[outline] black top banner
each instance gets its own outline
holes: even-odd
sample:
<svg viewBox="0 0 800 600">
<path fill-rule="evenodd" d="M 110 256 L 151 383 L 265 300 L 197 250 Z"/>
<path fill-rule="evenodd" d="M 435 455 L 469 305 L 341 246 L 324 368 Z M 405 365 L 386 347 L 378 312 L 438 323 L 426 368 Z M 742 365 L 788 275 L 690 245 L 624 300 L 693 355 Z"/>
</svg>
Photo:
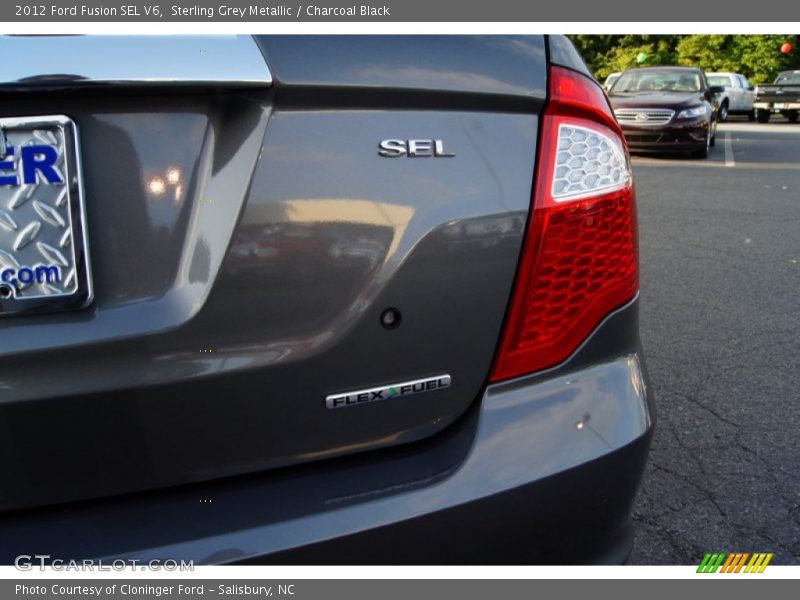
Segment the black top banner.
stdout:
<svg viewBox="0 0 800 600">
<path fill-rule="evenodd" d="M 699 3 L 693 0 L 674 0 L 668 4 L 643 3 L 636 0 L 617 0 L 606 2 L 591 0 L 574 0 L 570 2 L 525 2 L 518 0 L 494 0 L 490 2 L 474 0 L 384 0 L 377 2 L 370 0 L 299 0 L 291 2 L 246 0 L 169 0 L 162 2 L 155 0 L 49 0 L 39 1 L 18 0 L 0 5 L 0 19 L 5 22 L 278 22 L 300 21 L 313 22 L 337 21 L 366 22 L 654 22 L 750 22 L 754 20 L 772 21 L 783 16 L 795 14 L 794 3 L 789 0 L 773 0 L 768 11 L 754 11 L 753 6 L 746 3 L 727 3 L 722 7 L 717 3 Z"/>
</svg>

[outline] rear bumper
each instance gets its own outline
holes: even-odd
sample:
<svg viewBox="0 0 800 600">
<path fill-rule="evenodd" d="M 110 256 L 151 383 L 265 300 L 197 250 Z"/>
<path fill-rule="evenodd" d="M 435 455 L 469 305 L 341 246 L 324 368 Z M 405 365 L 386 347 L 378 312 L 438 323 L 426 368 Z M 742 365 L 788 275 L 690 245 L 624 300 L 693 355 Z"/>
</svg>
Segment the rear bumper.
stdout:
<svg viewBox="0 0 800 600">
<path fill-rule="evenodd" d="M 635 301 L 611 315 L 571 359 L 548 372 L 490 386 L 481 399 L 461 420 L 434 438 L 409 445 L 265 474 L 111 500 L 7 514 L 0 521 L 0 563 L 12 563 L 17 555 L 38 553 L 61 559 L 114 558 L 194 560 L 196 564 L 246 562 L 343 564 L 546 563 L 623 562 L 631 547 L 630 510 L 643 471 L 653 425 L 653 412 L 636 332 L 637 305 Z M 599 361 L 598 354 L 617 357 Z"/>
<path fill-rule="evenodd" d="M 255 557 L 246 563 L 313 564 L 562 564 L 579 563 L 616 564 L 624 562 L 631 549 L 630 509 L 644 468 L 652 430 L 652 414 L 646 396 L 646 384 L 639 357 L 633 354 L 608 363 L 538 383 L 519 381 L 512 385 L 490 387 L 481 401 L 474 444 L 464 462 L 446 479 L 427 488 L 350 509 L 330 518 L 343 518 L 366 525 L 362 530 L 265 557 Z"/>
<path fill-rule="evenodd" d="M 796 100 L 791 101 L 763 102 L 754 102 L 754 108 L 756 109 L 769 110 L 777 112 L 788 110 L 800 110 L 800 101 Z"/>
<path fill-rule="evenodd" d="M 517 485 L 492 495 L 452 506 L 408 520 L 399 521 L 346 536 L 267 556 L 244 560 L 242 564 L 360 564 L 371 565 L 394 564 L 501 564 L 623 564 L 632 550 L 633 536 L 630 512 L 650 443 L 649 432 L 626 446 L 568 470 L 525 484 Z"/>
</svg>

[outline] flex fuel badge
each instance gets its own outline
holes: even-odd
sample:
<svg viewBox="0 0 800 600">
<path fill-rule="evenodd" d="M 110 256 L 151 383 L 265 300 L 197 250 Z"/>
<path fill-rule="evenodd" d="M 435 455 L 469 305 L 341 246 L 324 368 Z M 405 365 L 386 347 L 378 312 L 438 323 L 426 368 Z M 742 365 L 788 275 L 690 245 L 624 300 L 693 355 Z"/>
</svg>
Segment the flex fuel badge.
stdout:
<svg viewBox="0 0 800 600">
<path fill-rule="evenodd" d="M 449 387 L 451 383 L 451 377 L 447 374 L 377 387 L 326 396 L 326 406 L 330 409 L 340 408 L 378 401 L 400 398 L 416 394 L 435 391 Z"/>
</svg>

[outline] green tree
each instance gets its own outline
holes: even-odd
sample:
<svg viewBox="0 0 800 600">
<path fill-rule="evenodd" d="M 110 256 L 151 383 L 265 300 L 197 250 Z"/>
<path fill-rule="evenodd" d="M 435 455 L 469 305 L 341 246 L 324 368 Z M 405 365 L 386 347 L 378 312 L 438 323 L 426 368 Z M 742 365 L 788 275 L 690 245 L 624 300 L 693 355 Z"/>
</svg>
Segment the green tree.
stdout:
<svg viewBox="0 0 800 600">
<path fill-rule="evenodd" d="M 601 77 L 605 77 L 612 72 L 622 71 L 638 66 L 654 66 L 675 64 L 676 57 L 675 52 L 675 46 L 677 42 L 677 36 L 631 35 L 625 35 L 605 54 L 605 67 Z M 647 58 L 643 65 L 639 64 L 637 58 L 640 54 L 644 54 Z"/>
<path fill-rule="evenodd" d="M 732 71 L 742 73 L 755 83 L 772 81 L 780 70 L 800 69 L 800 36 L 796 35 L 577 35 L 570 37 L 584 57 L 590 70 L 601 81 L 611 73 L 638 66 L 636 58 L 641 52 L 648 56 L 645 66 L 675 64 L 696 66 L 708 71 Z M 789 55 L 780 54 L 780 46 L 789 41 L 796 49 Z"/>
<path fill-rule="evenodd" d="M 684 36 L 677 42 L 677 60 L 678 64 L 689 66 L 699 66 L 708 71 L 738 71 L 741 64 L 741 52 L 734 35 L 718 35 L 690 35 Z"/>
<path fill-rule="evenodd" d="M 646 66 L 674 64 L 675 60 L 675 46 L 680 36 L 648 35 L 634 35 L 579 35 L 569 36 L 581 54 L 592 72 L 601 81 L 612 72 L 619 71 L 638 66 L 637 57 L 641 52 L 647 55 Z"/>
<path fill-rule="evenodd" d="M 772 82 L 780 71 L 795 69 L 800 69 L 800 35 L 743 35 L 736 36 L 740 55 L 740 71 L 755 83 Z M 780 52 L 780 46 L 788 40 L 794 47 L 793 54 L 785 55 Z"/>
</svg>

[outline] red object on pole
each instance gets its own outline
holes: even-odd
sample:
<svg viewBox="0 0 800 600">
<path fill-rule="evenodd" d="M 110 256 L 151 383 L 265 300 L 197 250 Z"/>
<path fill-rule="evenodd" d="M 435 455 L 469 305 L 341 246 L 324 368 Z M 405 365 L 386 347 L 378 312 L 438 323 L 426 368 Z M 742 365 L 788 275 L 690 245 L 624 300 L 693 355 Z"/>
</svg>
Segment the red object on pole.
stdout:
<svg viewBox="0 0 800 600">
<path fill-rule="evenodd" d="M 781 45 L 781 53 L 785 54 L 789 54 L 792 52 L 793 48 L 792 44 L 787 42 Z"/>
</svg>

